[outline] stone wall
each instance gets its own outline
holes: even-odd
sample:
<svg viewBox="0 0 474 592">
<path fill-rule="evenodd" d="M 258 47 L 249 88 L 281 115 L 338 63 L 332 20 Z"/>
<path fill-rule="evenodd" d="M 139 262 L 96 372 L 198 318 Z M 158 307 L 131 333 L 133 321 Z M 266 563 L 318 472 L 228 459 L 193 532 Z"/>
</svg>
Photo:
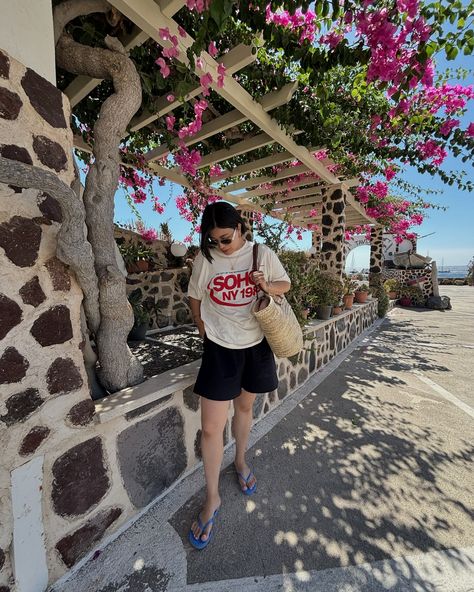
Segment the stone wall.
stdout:
<svg viewBox="0 0 474 592">
<path fill-rule="evenodd" d="M 409 281 L 416 280 L 420 278 L 426 278 L 420 285 L 423 295 L 425 299 L 433 295 L 433 286 L 431 265 L 429 265 L 422 269 L 391 269 L 383 268 L 382 273 L 383 282 L 387 279 L 395 279 L 399 282 L 401 286 L 407 286 Z"/>
<path fill-rule="evenodd" d="M 191 271 L 188 267 L 173 269 L 166 269 L 162 271 L 129 274 L 127 278 L 127 295 L 138 299 L 150 315 L 150 329 L 159 329 L 171 325 L 179 325 L 192 322 L 188 299 L 186 295 Z"/>
<path fill-rule="evenodd" d="M 59 456 L 84 438 L 83 426 L 93 420 L 94 407 L 89 394 L 81 349 L 80 312 L 82 293 L 66 267 L 56 257 L 56 239 L 62 216 L 58 203 L 50 195 L 0 184 L 0 266 L 1 272 L 0 309 L 0 445 L 2 450 L 0 512 L 0 588 L 3 592 L 13 586 L 12 541 L 15 528 L 15 558 L 17 583 L 20 589 L 33 571 L 37 582 L 48 581 L 47 564 L 53 561 L 55 544 L 77 525 L 77 513 L 65 516 L 64 501 L 70 494 L 60 490 L 52 468 L 57 466 Z M 67 100 L 53 85 L 0 50 L 0 154 L 6 158 L 34 165 L 57 174 L 64 182 L 69 183 L 75 178 L 72 157 L 72 134 L 69 127 L 70 110 Z M 94 470 L 100 465 L 102 445 L 98 437 L 89 448 Z M 38 493 L 24 508 L 22 495 L 30 491 Z"/>
</svg>

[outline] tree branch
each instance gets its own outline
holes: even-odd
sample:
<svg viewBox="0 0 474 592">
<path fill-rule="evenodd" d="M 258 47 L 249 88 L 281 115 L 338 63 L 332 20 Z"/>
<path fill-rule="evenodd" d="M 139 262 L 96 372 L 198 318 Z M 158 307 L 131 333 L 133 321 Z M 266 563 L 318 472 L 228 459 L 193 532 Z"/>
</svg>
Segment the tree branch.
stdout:
<svg viewBox="0 0 474 592">
<path fill-rule="evenodd" d="M 85 211 L 82 203 L 71 188 L 52 173 L 38 167 L 0 157 L 0 182 L 14 185 L 24 188 L 33 188 L 47 193 L 57 200 L 61 208 L 63 219 L 58 234 L 57 257 L 73 270 L 84 294 L 84 308 L 87 314 L 89 328 L 92 333 L 96 334 L 100 323 L 98 285 L 94 267 L 94 259 L 91 246 L 85 236 Z"/>
</svg>

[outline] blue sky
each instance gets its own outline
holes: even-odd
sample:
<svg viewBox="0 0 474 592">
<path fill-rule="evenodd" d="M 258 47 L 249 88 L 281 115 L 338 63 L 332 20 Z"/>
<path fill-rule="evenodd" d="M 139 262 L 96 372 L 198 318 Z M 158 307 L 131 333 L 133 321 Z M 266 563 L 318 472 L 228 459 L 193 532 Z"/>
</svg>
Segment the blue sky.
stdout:
<svg viewBox="0 0 474 592">
<path fill-rule="evenodd" d="M 428 201 L 449 207 L 447 211 L 429 210 L 423 224 L 416 229 L 419 236 L 430 235 L 419 240 L 418 252 L 423 255 L 429 254 L 440 265 L 443 260 L 445 265 L 466 265 L 474 255 L 474 194 L 460 191 L 454 186 L 447 186 L 439 179 L 426 174 L 422 175 L 410 167 L 405 167 L 399 174 L 404 180 L 424 189 L 442 190 L 439 195 L 426 196 Z M 164 214 L 159 215 L 153 211 L 149 202 L 136 206 L 147 226 L 159 229 L 159 224 L 166 221 L 169 225 L 174 239 L 180 241 L 189 233 L 190 225 L 180 218 L 173 199 L 182 192 L 180 186 L 168 183 L 162 188 L 155 182 L 154 187 L 155 195 L 159 196 L 161 202 L 167 204 Z M 474 58 L 470 56 L 462 56 L 454 62 L 447 62 L 440 57 L 437 71 L 444 71 L 446 67 L 452 68 L 463 67 L 470 71 L 469 78 L 461 83 L 466 84 L 473 84 Z M 124 223 L 132 221 L 134 217 L 122 193 L 119 189 L 115 199 L 115 220 Z M 474 180 L 474 169 L 470 163 L 464 163 L 448 157 L 442 167 L 446 170 L 466 170 L 468 179 Z M 367 268 L 369 261 L 369 247 L 359 247 L 353 251 L 355 268 Z M 308 249 L 311 243 L 310 233 L 306 232 L 303 241 L 294 241 L 288 248 Z M 467 112 L 460 125 L 465 129 L 470 122 L 474 122 L 474 106 L 471 101 Z"/>
</svg>

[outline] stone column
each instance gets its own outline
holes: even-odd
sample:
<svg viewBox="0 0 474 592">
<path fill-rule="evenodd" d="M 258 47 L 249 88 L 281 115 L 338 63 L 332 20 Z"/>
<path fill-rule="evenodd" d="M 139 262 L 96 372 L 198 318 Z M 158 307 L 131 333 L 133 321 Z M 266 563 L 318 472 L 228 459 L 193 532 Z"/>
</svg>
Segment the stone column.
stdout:
<svg viewBox="0 0 474 592">
<path fill-rule="evenodd" d="M 238 207 L 237 209 L 244 220 L 247 226 L 247 231 L 245 235 L 246 240 L 253 241 L 253 210 Z"/>
<path fill-rule="evenodd" d="M 369 272 L 369 284 L 380 283 L 383 261 L 383 229 L 381 225 L 372 226 L 371 233 L 370 267 Z"/>
<path fill-rule="evenodd" d="M 344 245 L 345 239 L 345 197 L 343 189 L 339 187 L 323 194 L 322 211 L 322 236 L 321 257 L 320 270 L 329 272 L 341 279 L 344 270 L 345 258 L 345 249 Z"/>
<path fill-rule="evenodd" d="M 314 263 L 318 269 L 319 268 L 321 259 L 321 231 L 319 230 L 312 233 L 312 246 L 315 250 L 311 257 L 314 261 Z"/>
</svg>

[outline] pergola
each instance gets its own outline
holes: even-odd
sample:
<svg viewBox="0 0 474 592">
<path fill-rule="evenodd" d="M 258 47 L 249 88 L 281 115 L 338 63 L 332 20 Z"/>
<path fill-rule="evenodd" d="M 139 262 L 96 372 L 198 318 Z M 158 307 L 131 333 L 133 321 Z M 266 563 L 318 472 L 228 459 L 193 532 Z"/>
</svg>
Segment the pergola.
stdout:
<svg viewBox="0 0 474 592">
<path fill-rule="evenodd" d="M 289 101 L 296 89 L 296 83 L 287 85 L 256 100 L 232 76 L 256 60 L 257 52 L 255 47 L 239 44 L 216 60 L 207 52 L 201 53 L 201 63 L 196 75 L 210 74 L 212 78 L 211 88 L 232 106 L 232 110 L 222 115 L 213 107 L 213 118 L 205 123 L 199 132 L 184 141 L 187 146 L 195 145 L 215 135 L 250 121 L 259 132 L 236 142 L 229 147 L 214 151 L 202 158 L 198 168 L 214 165 L 237 156 L 245 155 L 246 162 L 214 178 L 212 183 L 213 193 L 237 205 L 243 210 L 263 211 L 280 220 L 290 213 L 293 224 L 306 228 L 316 224 L 322 227 L 322 252 L 327 251 L 326 261 L 322 261 L 323 268 L 341 273 L 345 262 L 335 260 L 335 252 L 343 252 L 344 229 L 358 225 L 375 224 L 348 189 L 358 185 L 358 179 L 347 179 L 331 172 L 333 162 L 329 159 L 318 160 L 312 152 L 323 148 L 305 147 L 297 143 L 298 130 L 287 131 L 268 113 Z M 119 11 L 134 23 L 135 27 L 131 35 L 121 40 L 127 51 L 151 38 L 164 48 L 171 47 L 171 42 L 163 40 L 158 32 L 165 27 L 178 38 L 179 61 L 190 67 L 186 52 L 193 43 L 193 36 L 180 34 L 174 16 L 185 4 L 185 0 L 107 0 Z M 164 144 L 145 153 L 146 166 L 152 173 L 188 188 L 190 183 L 177 167 L 169 169 L 160 165 L 158 161 L 169 153 L 169 148 Z M 148 126 L 180 105 L 178 100 L 169 101 L 165 94 L 156 101 L 156 113 L 145 112 L 134 118 L 130 125 L 132 133 Z M 73 108 L 99 84 L 100 80 L 79 76 L 64 90 Z M 196 87 L 186 94 L 185 101 L 191 101 L 204 91 L 197 81 Z M 265 146 L 272 146 L 272 152 L 264 158 L 258 158 L 252 152 Z M 226 70 L 222 86 L 217 86 L 219 62 L 225 65 Z M 260 170 L 279 165 L 278 174 L 261 176 Z M 91 150 L 80 137 L 75 137 L 75 147 L 84 150 Z M 319 245 L 319 236 L 313 235 L 313 244 Z M 223 185 L 225 179 L 232 179 L 231 184 Z"/>
</svg>

